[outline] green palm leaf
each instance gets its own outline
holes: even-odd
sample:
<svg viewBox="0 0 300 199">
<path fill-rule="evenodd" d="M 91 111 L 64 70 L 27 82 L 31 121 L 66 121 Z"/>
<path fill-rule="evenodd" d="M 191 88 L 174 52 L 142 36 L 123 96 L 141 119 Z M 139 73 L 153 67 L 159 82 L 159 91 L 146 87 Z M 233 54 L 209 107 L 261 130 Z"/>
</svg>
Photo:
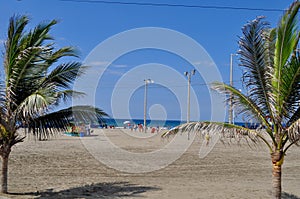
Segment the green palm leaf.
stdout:
<svg viewBox="0 0 300 199">
<path fill-rule="evenodd" d="M 46 54 L 49 55 L 45 58 L 46 62 L 47 65 L 50 66 L 59 60 L 60 58 L 68 56 L 78 57 L 78 56 L 75 49 L 72 47 L 63 47 L 55 51 L 52 51 L 51 54 Z"/>
<path fill-rule="evenodd" d="M 52 21 L 45 23 L 41 23 L 36 26 L 33 30 L 26 34 L 24 34 L 24 36 L 20 41 L 20 46 L 25 48 L 35 46 L 42 46 L 45 41 L 48 40 L 53 40 L 52 36 L 49 33 L 49 32 L 52 27 L 53 26 L 58 23 L 57 20 L 52 20 Z"/>
<path fill-rule="evenodd" d="M 43 136 L 41 137 L 47 138 L 54 133 L 61 132 L 62 130 L 66 130 L 67 126 L 72 122 L 95 123 L 105 120 L 103 119 L 108 116 L 104 111 L 98 108 L 93 107 L 89 106 L 75 106 L 71 107 L 47 114 L 42 115 L 35 118 L 28 122 L 29 132 L 31 132 L 38 137 Z"/>
<path fill-rule="evenodd" d="M 253 117 L 250 119 L 254 119 L 257 120 L 263 124 L 268 130 L 269 131 L 271 130 L 271 126 L 267 120 L 266 121 L 266 116 L 265 114 L 260 108 L 250 97 L 246 96 L 238 90 L 233 87 L 230 86 L 223 83 L 216 82 L 212 84 L 212 88 L 223 94 L 232 95 L 232 99 L 228 98 L 227 101 L 232 100 L 236 110 L 238 110 L 238 114 L 243 115 L 247 117 Z"/>
<path fill-rule="evenodd" d="M 297 47 L 298 41 L 298 37 L 297 24 L 296 19 L 300 4 L 296 0 L 292 5 L 288 11 L 283 16 L 278 25 L 277 29 L 277 38 L 275 46 L 274 67 L 274 74 L 272 82 L 272 85 L 274 93 L 273 93 L 276 99 L 276 113 L 280 118 L 284 103 L 284 99 L 286 99 L 285 88 L 281 88 L 284 84 L 283 80 L 283 76 L 285 73 L 286 66 L 289 59 L 292 53 Z"/>
<path fill-rule="evenodd" d="M 10 19 L 8 31 L 8 37 L 5 43 L 5 50 L 4 63 L 5 73 L 7 77 L 6 81 L 10 79 L 9 78 L 12 72 L 12 68 L 14 65 L 17 55 L 18 57 L 19 50 L 19 46 L 18 48 L 19 41 L 23 33 L 25 27 L 28 23 L 29 19 L 25 16 L 15 16 Z M 5 85 L 8 85 L 7 81 Z"/>
<path fill-rule="evenodd" d="M 53 91 L 54 87 L 53 85 L 46 88 L 39 90 L 26 98 L 20 104 L 15 111 L 15 114 L 21 116 L 22 120 L 26 121 L 28 117 L 29 118 L 32 118 L 46 111 L 52 105 L 57 101 L 57 98 L 55 92 Z"/>
<path fill-rule="evenodd" d="M 47 75 L 45 79 L 42 83 L 42 87 L 48 87 L 48 84 L 52 84 L 56 85 L 57 89 L 69 89 L 76 77 L 83 74 L 83 70 L 87 67 L 82 66 L 82 64 L 77 62 L 72 62 L 70 63 L 62 64 L 58 66 L 48 75 Z"/>
<path fill-rule="evenodd" d="M 300 94 L 300 60 L 299 53 L 295 54 L 291 59 L 292 60 L 288 62 L 285 67 L 284 72 L 282 75 L 282 83 L 281 85 L 282 89 L 281 93 L 283 101 L 283 107 L 282 111 L 281 116 L 284 119 L 283 122 L 288 124 L 292 122 L 297 118 L 299 118 L 298 114 L 296 110 L 299 108 Z"/>
<path fill-rule="evenodd" d="M 271 93 L 271 76 L 272 66 L 270 63 L 266 64 L 267 63 L 266 52 L 267 52 L 266 45 L 271 46 L 269 42 L 266 42 L 265 35 L 265 29 L 269 28 L 266 22 L 262 21 L 263 17 L 259 17 L 252 21 L 243 27 L 243 33 L 244 37 L 241 37 L 239 42 L 240 50 L 239 52 L 241 64 L 240 65 L 246 69 L 243 76 L 243 82 L 247 90 L 247 94 L 248 96 L 256 107 L 256 111 L 260 110 L 260 114 L 262 117 L 271 116 L 272 114 L 272 104 L 270 104 L 273 100 Z"/>
<path fill-rule="evenodd" d="M 169 136 L 177 134 L 179 132 L 199 132 L 203 135 L 207 134 L 212 137 L 212 136 L 216 136 L 224 143 L 233 141 L 232 140 L 232 138 L 236 138 L 243 139 L 248 142 L 248 140 L 252 140 L 250 141 L 254 143 L 259 143 L 259 140 L 263 140 L 267 145 L 271 152 L 271 147 L 268 142 L 265 135 L 266 135 L 266 131 L 265 130 L 260 128 L 256 129 L 251 129 L 244 127 L 232 124 L 225 123 L 219 122 L 204 121 L 202 122 L 193 122 L 180 125 L 166 132 L 161 136 L 164 137 L 169 137 Z"/>
<path fill-rule="evenodd" d="M 81 97 L 85 95 L 85 93 L 72 90 L 62 90 L 64 91 L 59 91 L 55 94 L 57 94 L 57 101 L 55 105 L 57 105 L 61 102 L 67 102 L 67 100 L 72 99 L 70 98 L 74 97 L 72 98 Z"/>
</svg>

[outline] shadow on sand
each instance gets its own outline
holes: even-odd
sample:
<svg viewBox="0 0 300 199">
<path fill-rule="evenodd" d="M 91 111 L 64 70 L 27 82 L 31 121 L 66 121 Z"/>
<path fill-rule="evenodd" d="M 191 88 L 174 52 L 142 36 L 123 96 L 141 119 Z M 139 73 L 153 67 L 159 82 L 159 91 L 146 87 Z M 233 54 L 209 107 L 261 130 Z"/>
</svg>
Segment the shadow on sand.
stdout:
<svg viewBox="0 0 300 199">
<path fill-rule="evenodd" d="M 284 192 L 282 194 L 282 199 L 300 199 L 300 197 L 299 197 L 295 195 Z"/>
<path fill-rule="evenodd" d="M 38 199 L 47 199 L 68 198 L 82 198 L 86 199 L 99 198 L 114 198 L 125 197 L 123 198 L 130 197 L 144 197 L 139 194 L 149 191 L 154 191 L 161 190 L 161 188 L 146 186 L 142 186 L 134 184 L 130 184 L 129 182 L 111 182 L 107 183 L 100 183 L 82 186 L 83 187 L 76 187 L 68 189 L 55 192 L 52 188 L 44 191 L 39 192 L 23 193 L 9 193 L 12 195 L 25 195 L 32 196 Z"/>
</svg>

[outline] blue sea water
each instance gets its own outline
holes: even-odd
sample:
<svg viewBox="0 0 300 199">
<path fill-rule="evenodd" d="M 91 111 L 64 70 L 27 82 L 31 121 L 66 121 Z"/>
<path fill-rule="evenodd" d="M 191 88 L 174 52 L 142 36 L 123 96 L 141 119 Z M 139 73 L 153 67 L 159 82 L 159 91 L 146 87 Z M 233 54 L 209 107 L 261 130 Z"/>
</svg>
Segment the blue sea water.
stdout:
<svg viewBox="0 0 300 199">
<path fill-rule="evenodd" d="M 150 127 L 155 127 L 159 126 L 160 127 L 164 127 L 169 129 L 184 123 L 187 121 L 171 120 L 165 120 L 167 121 L 161 120 L 146 120 L 147 126 Z M 107 126 L 111 126 L 120 127 L 128 126 L 128 124 L 124 124 L 125 121 L 129 121 L 131 125 L 138 124 L 144 124 L 144 120 L 142 119 L 113 119 L 109 118 L 111 119 L 105 119 L 105 124 L 107 124 Z"/>
<path fill-rule="evenodd" d="M 150 127 L 155 127 L 159 126 L 160 127 L 164 127 L 170 129 L 184 123 L 186 123 L 186 121 L 174 120 L 146 120 L 147 126 Z M 129 121 L 129 122 L 131 125 L 140 124 L 144 124 L 144 120 L 142 119 L 116 119 L 108 118 L 110 119 L 105 119 L 105 124 L 108 126 L 121 127 L 128 126 L 128 124 L 124 124 L 124 122 Z M 257 123 L 249 123 L 241 122 L 237 122 L 234 124 L 241 126 L 254 129 L 258 127 L 260 125 Z"/>
</svg>

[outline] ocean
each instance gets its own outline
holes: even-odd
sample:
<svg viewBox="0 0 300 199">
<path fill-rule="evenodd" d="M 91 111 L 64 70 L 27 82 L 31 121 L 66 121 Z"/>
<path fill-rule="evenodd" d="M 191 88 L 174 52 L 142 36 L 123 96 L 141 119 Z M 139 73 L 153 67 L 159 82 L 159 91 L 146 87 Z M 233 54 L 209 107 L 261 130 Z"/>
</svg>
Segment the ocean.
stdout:
<svg viewBox="0 0 300 199">
<path fill-rule="evenodd" d="M 109 126 L 120 127 L 126 127 L 130 126 L 128 124 L 132 125 L 139 124 L 144 124 L 144 120 L 142 119 L 116 119 L 108 118 L 110 119 L 105 119 L 105 123 L 109 128 Z M 156 126 L 163 127 L 169 129 L 170 129 L 184 123 L 186 123 L 186 121 L 174 120 L 146 120 L 147 126 L 150 127 L 158 127 Z M 235 122 L 236 125 L 246 127 L 253 129 L 254 129 L 260 126 L 259 125 L 258 123 L 251 123 L 239 122 Z M 99 127 L 99 125 L 97 126 L 93 126 L 95 127 Z M 103 125 L 100 125 L 100 127 L 103 127 Z"/>
<path fill-rule="evenodd" d="M 105 119 L 105 123 L 109 128 L 109 126 L 120 127 L 125 127 L 129 126 L 128 124 L 132 125 L 139 124 L 144 124 L 144 120 L 142 119 L 116 119 L 108 118 L 110 119 Z M 147 126 L 150 127 L 158 127 L 156 126 L 167 128 L 169 129 L 177 126 L 186 122 L 187 121 L 171 120 L 165 120 L 167 121 L 161 120 L 146 120 Z"/>
</svg>

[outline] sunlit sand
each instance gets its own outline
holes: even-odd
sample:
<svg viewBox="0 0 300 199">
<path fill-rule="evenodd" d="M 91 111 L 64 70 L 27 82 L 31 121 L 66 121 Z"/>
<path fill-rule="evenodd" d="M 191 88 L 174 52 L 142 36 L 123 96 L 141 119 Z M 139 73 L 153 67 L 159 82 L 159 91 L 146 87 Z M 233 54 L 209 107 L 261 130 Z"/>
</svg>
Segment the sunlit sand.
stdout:
<svg viewBox="0 0 300 199">
<path fill-rule="evenodd" d="M 132 153 L 149 153 L 162 149 L 173 139 L 160 139 L 161 132 L 157 134 L 132 132 L 127 129 L 125 134 L 121 129 L 107 130 L 94 129 L 92 136 L 82 138 L 59 135 L 47 141 L 36 141 L 32 138 L 26 138 L 25 142 L 14 147 L 11 155 L 9 171 L 9 192 L 13 194 L 6 197 L 13 198 L 132 198 L 140 197 L 157 199 L 158 198 L 194 198 L 269 198 L 271 190 L 271 162 L 267 153 L 267 149 L 263 145 L 250 149 L 245 143 L 241 146 L 216 144 L 212 151 L 205 158 L 200 159 L 198 154 L 202 141 L 197 135 L 191 146 L 180 158 L 164 168 L 146 173 L 131 173 L 118 171 L 105 165 L 93 157 L 85 147 L 82 140 L 97 139 L 99 144 L 103 140 L 108 139 L 117 146 Z M 286 155 L 283 176 L 283 191 L 288 195 L 300 196 L 300 172 L 300 157 L 299 148 L 295 147 Z M 163 155 L 156 156 L 158 163 L 167 157 Z M 114 157 L 113 151 L 103 155 Z M 187 139 L 187 135 L 183 135 L 181 139 Z M 129 135 L 134 134 L 135 138 Z"/>
</svg>

